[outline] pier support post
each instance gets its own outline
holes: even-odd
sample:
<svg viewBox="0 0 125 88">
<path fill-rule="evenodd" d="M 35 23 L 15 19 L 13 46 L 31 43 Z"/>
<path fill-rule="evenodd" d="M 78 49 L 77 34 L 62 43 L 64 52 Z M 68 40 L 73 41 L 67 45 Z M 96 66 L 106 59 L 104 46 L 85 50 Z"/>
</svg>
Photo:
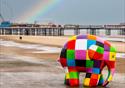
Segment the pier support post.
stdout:
<svg viewBox="0 0 125 88">
<path fill-rule="evenodd" d="M 14 35 L 14 31 L 12 27 L 11 31 L 12 29 L 12 35 Z"/>
<path fill-rule="evenodd" d="M 36 37 L 37 34 L 37 29 L 36 28 L 34 29 L 35 35 Z"/>
<path fill-rule="evenodd" d="M 111 30 L 110 29 L 106 29 L 106 33 L 104 34 L 109 35 L 111 34 Z"/>
<path fill-rule="evenodd" d="M 2 30 L 1 32 L 2 29 L 0 27 L 0 36 L 1 34 Z"/>
<path fill-rule="evenodd" d="M 16 29 L 17 31 L 17 35 L 19 35 L 19 31 L 20 30 Z"/>
<path fill-rule="evenodd" d="M 74 29 L 74 34 L 76 35 L 80 34 L 80 30 L 77 28 Z"/>
<path fill-rule="evenodd" d="M 5 31 L 6 33 L 5 29 L 4 27 L 3 32 L 4 36 L 6 34 Z"/>
</svg>

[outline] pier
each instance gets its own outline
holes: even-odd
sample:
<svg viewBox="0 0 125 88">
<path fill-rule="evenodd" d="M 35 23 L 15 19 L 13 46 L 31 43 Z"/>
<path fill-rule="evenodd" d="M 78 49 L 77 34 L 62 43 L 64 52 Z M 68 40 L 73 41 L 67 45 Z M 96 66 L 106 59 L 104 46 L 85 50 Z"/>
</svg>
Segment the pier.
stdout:
<svg viewBox="0 0 125 88">
<path fill-rule="evenodd" d="M 13 25 L 8 27 L 0 27 L 0 35 L 31 35 L 38 36 L 36 35 L 43 36 L 62 36 L 67 35 L 66 32 L 66 31 L 70 31 L 68 32 L 72 31 L 73 33 L 70 35 L 86 34 L 101 35 L 109 35 L 114 36 L 118 35 L 125 36 L 125 24 L 111 25 L 74 25 L 70 24 L 62 25 L 44 25 L 28 24 L 15 24 L 17 25 Z"/>
</svg>

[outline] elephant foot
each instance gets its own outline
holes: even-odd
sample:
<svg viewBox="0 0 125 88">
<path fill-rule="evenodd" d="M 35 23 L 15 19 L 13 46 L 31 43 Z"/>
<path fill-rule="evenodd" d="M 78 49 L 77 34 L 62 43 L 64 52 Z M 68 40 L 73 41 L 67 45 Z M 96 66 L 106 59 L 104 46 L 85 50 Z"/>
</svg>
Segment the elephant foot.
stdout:
<svg viewBox="0 0 125 88">
<path fill-rule="evenodd" d="M 69 85 L 69 79 L 65 79 L 64 84 Z"/>
<path fill-rule="evenodd" d="M 64 85 L 65 84 L 69 86 L 76 87 L 74 86 L 79 86 L 79 79 L 65 79 Z"/>
<path fill-rule="evenodd" d="M 64 83 L 69 86 L 76 87 L 74 86 L 79 86 L 79 80 L 77 79 L 66 79 Z"/>
<path fill-rule="evenodd" d="M 100 79 L 100 74 L 88 73 L 87 72 L 83 83 L 84 87 L 85 86 L 93 87 L 98 85 L 99 77 Z"/>
<path fill-rule="evenodd" d="M 69 79 L 69 85 L 73 87 L 78 86 L 79 86 L 79 79 Z"/>
<path fill-rule="evenodd" d="M 98 84 L 99 86 L 103 86 L 104 82 L 104 79 L 102 74 L 101 74 Z"/>
</svg>

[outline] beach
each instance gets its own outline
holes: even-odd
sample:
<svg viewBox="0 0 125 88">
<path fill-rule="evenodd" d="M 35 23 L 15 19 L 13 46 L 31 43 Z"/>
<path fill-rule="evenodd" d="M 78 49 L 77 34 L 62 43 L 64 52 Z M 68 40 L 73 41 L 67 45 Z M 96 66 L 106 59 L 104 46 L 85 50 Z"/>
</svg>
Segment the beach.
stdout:
<svg viewBox="0 0 125 88">
<path fill-rule="evenodd" d="M 125 0 L 0 0 L 0 88 L 120 88 L 125 88 Z M 71 87 L 64 84 L 76 85 L 79 79 L 79 87 Z M 88 86 L 93 86 L 96 84 L 98 86 L 92 87 L 85 87 Z M 62 63 L 64 63 L 64 67 L 62 67 Z M 85 71 L 86 72 L 76 72 L 79 71 Z M 107 85 L 104 87 L 102 85 Z M 108 85 L 105 84 L 109 83 Z"/>
<path fill-rule="evenodd" d="M 64 42 L 64 41 L 61 40 L 67 40 L 67 37 L 64 37 L 60 40 L 59 39 L 59 37 L 50 37 L 45 41 L 39 40 L 34 38 L 33 42 L 29 42 L 31 38 L 32 40 L 33 38 L 32 36 L 28 36 L 31 37 L 29 40 L 29 41 L 24 39 L 26 41 L 19 40 L 21 39 L 16 40 L 16 38 L 11 39 L 11 37 L 7 37 L 3 36 L 5 37 L 1 37 L 0 44 L 0 75 L 1 79 L 0 80 L 0 84 L 1 88 L 45 88 L 71 88 L 63 84 L 64 80 L 64 71 L 60 64 L 58 63 L 57 59 L 58 59 L 61 48 Z M 114 77 L 112 82 L 108 85 L 108 88 L 116 88 L 121 87 L 119 88 L 124 88 L 125 84 L 125 71 L 124 64 L 125 66 L 124 55 L 124 50 L 123 48 L 123 52 L 121 48 L 121 50 L 123 54 L 123 56 L 117 57 L 116 64 L 116 73 Z M 82 86 L 82 77 L 86 76 L 84 75 L 86 74 L 80 74 L 80 87 L 75 87 L 78 88 L 87 88 Z M 120 46 L 125 43 L 117 42 L 113 44 L 118 46 L 119 44 Z M 105 68 L 104 73 L 107 73 L 107 71 Z M 49 42 L 49 44 L 45 44 L 48 42 Z M 23 38 L 26 37 L 25 35 Z M 52 40 L 51 38 L 52 38 L 54 39 Z M 55 41 L 58 40 L 58 42 Z M 39 43 L 36 42 L 40 41 L 39 42 Z M 60 41 L 62 42 L 60 43 L 59 41 Z M 42 37 L 45 38 L 47 37 Z M 100 88 L 102 87 L 97 87 Z"/>
<path fill-rule="evenodd" d="M 67 40 L 68 42 L 69 37 L 72 37 L 70 36 L 32 36 L 18 35 L 10 35 L 12 36 L 8 35 L 0 35 L 0 38 L 3 39 L 8 40 L 12 40 L 17 42 L 21 42 L 34 43 L 45 45 L 51 46 L 62 47 L 63 47 L 63 46 L 66 42 Z M 117 41 L 110 41 L 112 45 L 115 47 L 116 47 L 118 53 L 119 52 L 124 52 L 125 53 L 125 37 L 120 37 L 122 38 L 117 39 Z M 119 40 L 124 41 L 124 42 L 119 42 Z M 104 37 L 104 39 L 108 39 L 108 38 Z M 21 40 L 20 38 L 21 36 Z M 110 37 L 109 39 L 110 40 Z"/>
</svg>

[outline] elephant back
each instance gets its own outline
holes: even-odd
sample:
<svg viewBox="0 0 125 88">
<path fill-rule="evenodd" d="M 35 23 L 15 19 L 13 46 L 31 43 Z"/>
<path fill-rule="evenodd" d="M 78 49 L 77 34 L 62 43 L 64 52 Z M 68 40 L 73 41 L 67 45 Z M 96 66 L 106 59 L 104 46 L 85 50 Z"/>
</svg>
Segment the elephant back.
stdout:
<svg viewBox="0 0 125 88">
<path fill-rule="evenodd" d="M 101 38 L 97 36 L 93 35 L 77 35 L 79 36 L 74 36 L 69 39 L 66 43 L 62 49 L 60 56 L 60 59 L 62 66 L 67 66 L 68 60 L 70 64 L 71 63 L 72 63 L 71 65 L 75 66 L 77 65 L 77 61 L 83 61 L 87 60 L 94 59 L 102 60 L 104 57 L 103 53 L 104 54 L 106 52 L 110 52 L 111 45 L 108 41 L 104 40 Z"/>
</svg>

